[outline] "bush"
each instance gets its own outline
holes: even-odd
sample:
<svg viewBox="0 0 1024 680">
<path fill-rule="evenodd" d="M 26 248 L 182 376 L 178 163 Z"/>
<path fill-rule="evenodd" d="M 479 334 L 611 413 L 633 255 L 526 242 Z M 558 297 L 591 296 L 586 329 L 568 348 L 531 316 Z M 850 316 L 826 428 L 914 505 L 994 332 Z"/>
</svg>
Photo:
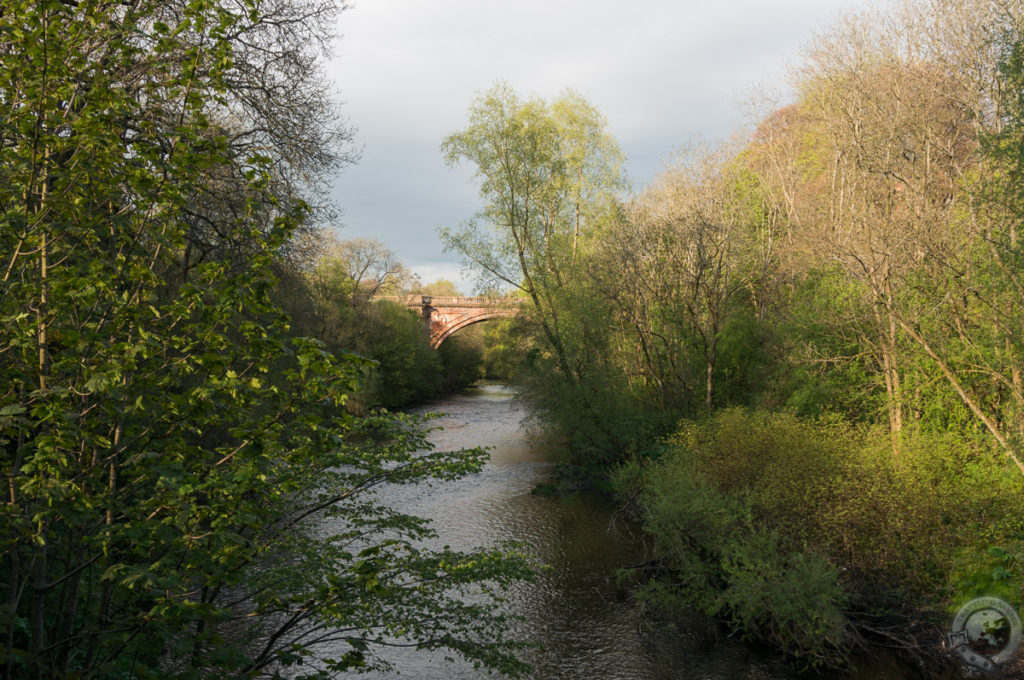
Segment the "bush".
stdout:
<svg viewBox="0 0 1024 680">
<path fill-rule="evenodd" d="M 929 613 L 943 617 L 970 595 L 996 594 L 1019 606 L 1024 579 L 1021 564 L 1024 523 L 1018 513 L 1024 482 L 996 453 L 949 434 L 906 437 L 899 456 L 894 458 L 887 432 L 850 426 L 840 421 L 806 420 L 787 414 L 729 408 L 702 422 L 686 422 L 667 440 L 665 453 L 657 462 L 624 466 L 615 479 L 619 490 L 639 499 L 645 529 L 652 537 L 665 576 L 641 590 L 642 596 L 665 611 L 694 606 L 742 631 L 779 646 L 809 665 L 838 663 L 848 651 L 865 616 L 877 627 L 879 616 L 889 616 L 903 623 Z"/>
<path fill-rule="evenodd" d="M 844 615 L 848 596 L 838 581 L 838 571 L 828 560 L 813 552 L 788 551 L 778 533 L 770 530 L 751 530 L 730 544 L 721 561 L 725 584 L 719 599 L 720 611 L 716 612 L 732 625 L 788 651 L 803 664 L 813 666 L 842 661 L 841 651 L 848 645 L 848 624 Z"/>
<path fill-rule="evenodd" d="M 583 467 L 599 468 L 603 471 L 647 448 L 670 430 L 672 423 L 670 415 L 645 403 L 631 389 L 618 374 L 598 370 L 574 382 L 567 381 L 553 371 L 538 367 L 520 375 L 526 389 L 524 395 L 550 429 L 565 437 L 574 462 Z"/>
<path fill-rule="evenodd" d="M 640 598 L 666 614 L 684 608 L 695 608 L 747 634 L 776 644 L 810 666 L 839 663 L 847 634 L 843 612 L 848 598 L 838 581 L 836 568 L 818 554 L 791 549 L 789 541 L 758 518 L 758 508 L 751 495 L 719 488 L 712 479 L 726 467 L 718 464 L 701 471 L 687 448 L 676 448 L 661 462 L 647 467 L 641 500 L 645 529 L 655 540 L 655 551 L 664 570 L 664 577 L 640 589 Z M 621 469 L 616 480 L 620 489 L 628 487 L 630 478 L 636 479 L 636 467 Z M 696 426 L 684 429 L 683 441 L 698 436 Z M 724 464 L 725 457 L 711 461 Z"/>
</svg>

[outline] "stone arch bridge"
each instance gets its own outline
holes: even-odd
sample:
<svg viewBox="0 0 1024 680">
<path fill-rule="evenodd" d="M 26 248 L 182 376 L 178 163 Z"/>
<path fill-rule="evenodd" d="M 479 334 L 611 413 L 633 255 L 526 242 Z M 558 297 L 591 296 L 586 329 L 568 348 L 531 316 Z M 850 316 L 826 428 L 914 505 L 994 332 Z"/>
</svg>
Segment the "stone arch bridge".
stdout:
<svg viewBox="0 0 1024 680">
<path fill-rule="evenodd" d="M 411 309 L 418 309 L 429 328 L 431 346 L 436 349 L 450 336 L 465 327 L 485 320 L 516 315 L 529 300 L 522 298 L 512 298 L 412 295 L 407 296 L 375 296 L 374 299 L 383 299 L 402 304 Z"/>
</svg>

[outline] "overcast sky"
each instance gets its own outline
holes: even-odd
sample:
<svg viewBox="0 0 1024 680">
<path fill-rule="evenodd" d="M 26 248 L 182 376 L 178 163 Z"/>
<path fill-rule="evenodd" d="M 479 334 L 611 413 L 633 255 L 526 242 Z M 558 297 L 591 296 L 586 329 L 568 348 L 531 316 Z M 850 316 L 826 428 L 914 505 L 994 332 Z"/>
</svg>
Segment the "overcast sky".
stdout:
<svg viewBox="0 0 1024 680">
<path fill-rule="evenodd" d="M 760 88 L 786 92 L 786 65 L 798 62 L 801 48 L 842 12 L 879 4 L 868 0 L 474 0 L 355 0 L 354 6 L 340 16 L 340 38 L 328 71 L 363 156 L 336 179 L 333 195 L 343 213 L 339 238 L 373 237 L 387 245 L 428 284 L 441 276 L 458 282 L 464 293 L 470 292 L 455 253 L 443 253 L 436 231 L 439 226 L 455 226 L 472 216 L 481 206 L 470 168 L 448 169 L 439 150 L 442 138 L 464 126 L 471 99 L 503 79 L 520 94 L 553 98 L 568 86 L 580 92 L 606 116 L 609 127 L 627 156 L 627 172 L 635 189 L 649 183 L 676 148 L 696 136 L 711 140 L 725 137 L 745 121 L 744 101 Z"/>
</svg>

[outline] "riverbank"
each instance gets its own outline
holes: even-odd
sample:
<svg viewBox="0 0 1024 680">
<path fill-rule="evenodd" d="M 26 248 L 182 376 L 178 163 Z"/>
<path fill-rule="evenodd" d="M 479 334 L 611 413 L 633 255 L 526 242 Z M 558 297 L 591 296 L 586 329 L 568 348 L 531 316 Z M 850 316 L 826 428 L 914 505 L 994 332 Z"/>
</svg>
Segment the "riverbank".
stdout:
<svg viewBox="0 0 1024 680">
<path fill-rule="evenodd" d="M 944 641 L 958 608 L 977 596 L 994 596 L 1021 607 L 1020 538 L 1024 529 L 1018 511 L 1024 483 L 994 452 L 951 437 L 920 438 L 905 445 L 899 458 L 892 457 L 888 438 L 868 428 L 856 428 L 838 421 L 812 421 L 781 413 L 729 408 L 702 422 L 683 422 L 655 461 L 634 462 L 621 468 L 615 478 L 621 497 L 628 498 L 652 542 L 654 575 L 639 586 L 639 599 L 664 616 L 695 609 L 722 622 L 737 634 L 763 641 L 785 653 L 795 666 L 807 668 L 848 667 L 873 650 L 892 649 L 909 666 L 929 677 L 957 667 Z"/>
<path fill-rule="evenodd" d="M 547 497 L 533 492 L 540 485 L 551 484 L 568 451 L 523 421 L 527 413 L 514 388 L 498 383 L 485 383 L 417 410 L 446 413 L 435 423 L 443 428 L 430 434 L 430 441 L 441 450 L 483 445 L 491 446 L 489 460 L 480 473 L 454 482 L 389 490 L 380 500 L 401 511 L 430 518 L 438 535 L 428 542 L 433 547 L 449 545 L 457 549 L 518 541 L 545 566 L 535 583 L 523 584 L 504 594 L 503 612 L 519 619 L 514 636 L 530 645 L 520 654 L 534 669 L 528 677 L 540 679 L 687 680 L 697 677 L 719 680 L 768 677 L 792 680 L 803 677 L 780 654 L 760 644 L 751 644 L 695 610 L 679 611 L 672 618 L 655 617 L 649 603 L 632 595 L 637 581 L 617 578 L 620 573 L 654 558 L 650 544 L 637 525 L 627 521 L 609 495 L 600 492 L 563 489 Z M 412 650 L 394 650 L 389 659 L 404 676 L 428 679 L 482 678 L 484 673 L 461 663 L 449 664 L 438 655 Z M 888 658 L 857 662 L 860 670 L 816 676 L 850 680 L 910 680 L 919 677 Z M 387 674 L 367 676 L 383 680 Z"/>
</svg>

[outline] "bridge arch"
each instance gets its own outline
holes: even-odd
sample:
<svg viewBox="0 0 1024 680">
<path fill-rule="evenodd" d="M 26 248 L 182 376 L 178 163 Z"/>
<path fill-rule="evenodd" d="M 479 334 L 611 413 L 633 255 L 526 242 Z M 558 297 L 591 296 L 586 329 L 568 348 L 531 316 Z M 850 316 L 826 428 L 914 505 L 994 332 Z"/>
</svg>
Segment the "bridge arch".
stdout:
<svg viewBox="0 0 1024 680">
<path fill-rule="evenodd" d="M 443 321 L 436 330 L 433 321 L 431 325 L 431 346 L 436 350 L 448 338 L 464 328 L 477 323 L 496 318 L 506 318 L 515 315 L 519 310 L 486 310 L 475 313 L 459 315 L 458 319 Z"/>
<path fill-rule="evenodd" d="M 411 309 L 418 309 L 429 330 L 431 346 L 436 349 L 450 336 L 465 327 L 489 319 L 514 316 L 529 302 L 523 298 L 503 298 L 411 295 L 409 296 L 376 296 L 375 299 L 383 299 L 402 304 Z"/>
</svg>

